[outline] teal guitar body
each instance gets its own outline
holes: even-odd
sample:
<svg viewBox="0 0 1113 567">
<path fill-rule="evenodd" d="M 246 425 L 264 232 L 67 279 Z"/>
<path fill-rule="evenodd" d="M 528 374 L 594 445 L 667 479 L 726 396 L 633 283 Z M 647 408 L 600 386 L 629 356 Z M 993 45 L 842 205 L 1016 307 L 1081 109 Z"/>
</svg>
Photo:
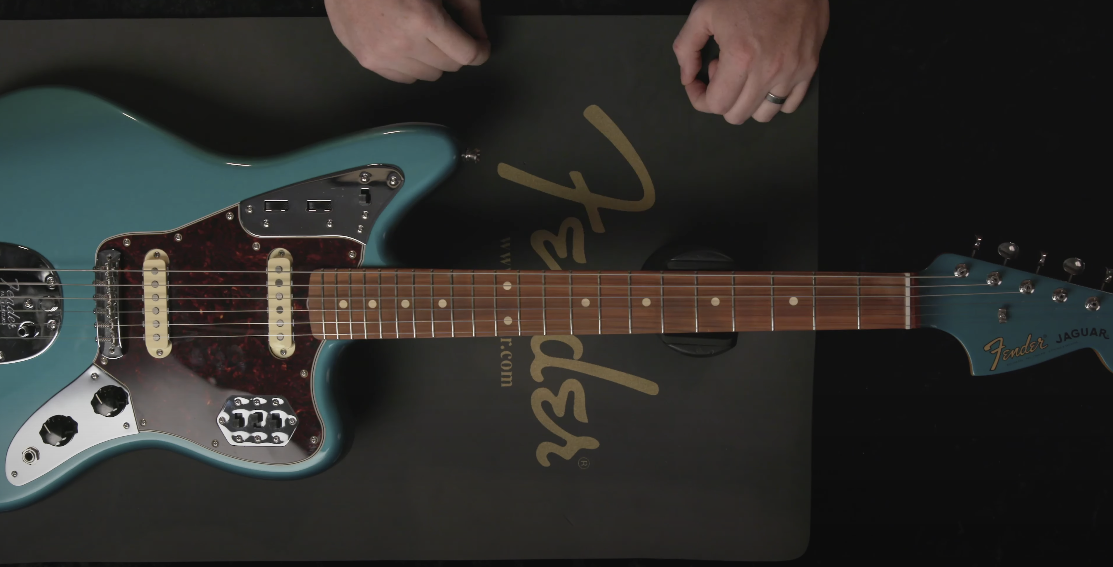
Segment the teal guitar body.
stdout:
<svg viewBox="0 0 1113 567">
<path fill-rule="evenodd" d="M 1004 260 L 945 254 L 922 272 L 897 274 L 728 272 L 513 272 L 389 271 L 388 235 L 406 212 L 474 154 L 464 154 L 448 130 L 432 124 L 405 124 L 380 128 L 266 160 L 226 158 L 198 150 L 104 100 L 80 92 L 51 88 L 20 91 L 0 98 L 0 447 L 4 452 L 0 512 L 27 505 L 99 461 L 127 450 L 154 447 L 176 451 L 233 472 L 270 479 L 295 478 L 322 471 L 338 459 L 344 438 L 333 393 L 337 355 L 352 339 L 458 336 L 934 328 L 950 333 L 966 347 L 972 375 L 988 375 L 1017 370 L 1081 348 L 1093 350 L 1106 362 L 1113 354 L 1107 292 L 1018 267 L 1015 244 L 999 249 Z M 1082 262 L 1072 258 L 1063 263 L 1068 273 L 1082 273 Z"/>
</svg>

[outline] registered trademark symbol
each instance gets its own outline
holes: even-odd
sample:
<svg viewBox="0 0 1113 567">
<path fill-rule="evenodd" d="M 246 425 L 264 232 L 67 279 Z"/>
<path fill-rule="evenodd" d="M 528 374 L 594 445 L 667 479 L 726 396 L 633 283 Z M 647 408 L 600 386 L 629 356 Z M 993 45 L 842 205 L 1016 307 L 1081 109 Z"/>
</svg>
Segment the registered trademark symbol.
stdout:
<svg viewBox="0 0 1113 567">
<path fill-rule="evenodd" d="M 590 464 L 590 460 L 585 456 L 578 459 L 577 463 L 580 469 L 585 469 L 589 468 Z"/>
</svg>

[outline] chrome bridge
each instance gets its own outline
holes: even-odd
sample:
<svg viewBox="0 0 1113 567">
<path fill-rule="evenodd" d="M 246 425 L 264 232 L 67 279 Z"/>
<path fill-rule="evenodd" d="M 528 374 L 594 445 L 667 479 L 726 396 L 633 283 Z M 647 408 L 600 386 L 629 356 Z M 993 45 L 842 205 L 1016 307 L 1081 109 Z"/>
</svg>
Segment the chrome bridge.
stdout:
<svg viewBox="0 0 1113 567">
<path fill-rule="evenodd" d="M 118 269 L 121 256 L 119 251 L 109 249 L 100 251 L 97 257 L 94 282 L 95 290 L 95 306 L 97 337 L 101 358 L 116 359 L 123 356 L 122 336 L 120 326 Z"/>
<path fill-rule="evenodd" d="M 63 314 L 61 281 L 53 266 L 41 254 L 22 246 L 0 242 L 0 364 L 13 363 L 33 358 L 49 348 L 60 332 Z"/>
</svg>

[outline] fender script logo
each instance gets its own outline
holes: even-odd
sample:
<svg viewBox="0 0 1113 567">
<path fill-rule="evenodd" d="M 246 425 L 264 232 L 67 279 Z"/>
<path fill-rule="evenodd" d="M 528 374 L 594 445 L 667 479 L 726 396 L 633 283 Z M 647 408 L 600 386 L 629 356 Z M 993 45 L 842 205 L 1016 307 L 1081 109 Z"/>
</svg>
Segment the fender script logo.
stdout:
<svg viewBox="0 0 1113 567">
<path fill-rule="evenodd" d="M 0 277 L 0 281 L 8 286 L 9 290 L 0 291 L 0 324 L 13 329 L 17 327 L 19 320 L 15 312 L 15 292 L 20 290 L 17 279 L 14 284 L 8 282 Z"/>
<path fill-rule="evenodd" d="M 1010 349 L 1005 346 L 1003 337 L 997 338 L 985 345 L 982 349 L 995 355 L 995 359 L 990 369 L 991 371 L 995 371 L 1000 361 L 1027 355 L 1038 350 L 1046 349 L 1048 345 L 1043 338 L 1037 338 L 1036 341 L 1032 341 L 1032 336 L 1029 334 L 1023 346 Z"/>
</svg>

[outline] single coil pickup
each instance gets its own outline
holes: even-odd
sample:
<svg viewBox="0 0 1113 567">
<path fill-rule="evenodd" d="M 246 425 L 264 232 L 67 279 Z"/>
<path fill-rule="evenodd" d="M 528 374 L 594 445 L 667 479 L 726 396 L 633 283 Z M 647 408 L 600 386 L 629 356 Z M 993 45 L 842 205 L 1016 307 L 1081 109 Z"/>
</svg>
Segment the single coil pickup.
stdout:
<svg viewBox="0 0 1113 567">
<path fill-rule="evenodd" d="M 292 301 L 292 257 L 287 249 L 277 248 L 271 251 L 268 260 L 267 290 L 268 310 L 268 345 L 272 354 L 276 357 L 284 359 L 293 355 L 295 349 Z"/>
<path fill-rule="evenodd" d="M 168 256 L 163 250 L 153 249 L 146 254 L 143 265 L 144 324 L 144 331 L 146 347 L 151 357 L 164 358 L 171 352 L 168 295 L 169 291 L 168 266 Z"/>
</svg>

